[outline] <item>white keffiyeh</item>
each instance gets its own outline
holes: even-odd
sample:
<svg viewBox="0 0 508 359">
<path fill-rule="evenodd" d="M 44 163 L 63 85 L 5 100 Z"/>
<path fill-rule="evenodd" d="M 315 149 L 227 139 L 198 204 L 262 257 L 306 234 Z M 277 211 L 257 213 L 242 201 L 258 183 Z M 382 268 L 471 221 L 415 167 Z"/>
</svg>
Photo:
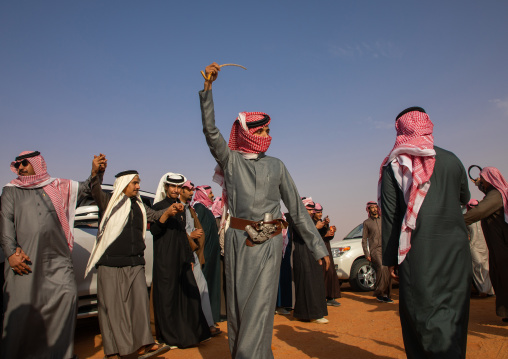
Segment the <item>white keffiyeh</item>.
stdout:
<svg viewBox="0 0 508 359">
<path fill-rule="evenodd" d="M 90 256 L 85 273 L 85 278 L 102 256 L 110 245 L 116 240 L 123 230 L 128 220 L 129 214 L 131 210 L 131 199 L 123 193 L 128 184 L 134 179 L 137 174 L 129 174 L 116 179 L 114 185 L 113 193 L 101 221 L 98 229 L 97 238 Z M 147 218 L 145 209 L 139 194 L 137 196 L 137 202 L 143 214 L 143 238 L 144 240 L 147 226 Z"/>
</svg>

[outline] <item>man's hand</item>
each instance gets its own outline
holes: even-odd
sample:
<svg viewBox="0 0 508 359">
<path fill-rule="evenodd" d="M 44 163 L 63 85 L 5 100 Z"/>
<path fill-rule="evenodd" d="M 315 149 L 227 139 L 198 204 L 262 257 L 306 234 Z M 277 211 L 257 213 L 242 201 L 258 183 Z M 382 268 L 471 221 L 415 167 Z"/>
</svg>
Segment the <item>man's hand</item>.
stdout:
<svg viewBox="0 0 508 359">
<path fill-rule="evenodd" d="M 326 237 L 334 237 L 336 231 L 336 227 L 335 226 L 331 226 L 327 232 L 325 236 Z"/>
<path fill-rule="evenodd" d="M 205 75 L 207 78 L 210 74 L 209 80 L 205 80 L 204 85 L 204 90 L 207 91 L 211 89 L 212 89 L 212 83 L 217 79 L 218 73 L 221 70 L 219 66 L 216 62 L 214 62 L 206 67 L 205 70 Z"/>
<path fill-rule="evenodd" d="M 369 262 L 373 261 L 371 259 L 371 256 L 367 256 L 366 258 Z"/>
<path fill-rule="evenodd" d="M 316 227 L 317 229 L 321 229 L 325 226 L 325 222 L 323 221 L 320 221 L 316 222 Z"/>
<path fill-rule="evenodd" d="M 388 269 L 389 267 L 390 276 L 397 281 L 399 281 L 399 277 L 396 271 L 398 270 L 398 266 L 389 266 Z"/>
<path fill-rule="evenodd" d="M 325 263 L 325 269 L 328 270 L 330 266 L 330 261 L 329 256 L 326 256 L 318 260 L 318 263 L 321 265 L 323 265 L 323 259 Z"/>
<path fill-rule="evenodd" d="M 189 238 L 194 239 L 199 239 L 204 233 L 205 232 L 201 229 L 196 229 L 188 235 L 191 237 Z"/>
<path fill-rule="evenodd" d="M 166 214 L 167 212 L 169 216 L 173 216 L 180 212 L 182 212 L 184 209 L 184 205 L 181 203 L 174 203 L 166 210 Z"/>
<path fill-rule="evenodd" d="M 20 275 L 27 274 L 31 272 L 31 268 L 24 262 L 30 262 L 30 259 L 20 247 L 16 248 L 16 252 L 8 258 L 9 264 L 15 273 Z"/>
<path fill-rule="evenodd" d="M 92 172 L 91 170 L 92 177 L 96 176 L 99 172 L 104 172 L 107 166 L 107 160 L 105 155 L 101 153 L 100 152 L 99 156 L 94 155 L 94 158 L 92 162 Z"/>
<path fill-rule="evenodd" d="M 160 224 L 161 223 L 165 223 L 169 217 L 171 217 L 184 210 L 184 205 L 181 203 L 174 203 L 169 207 L 167 209 L 159 219 Z"/>
</svg>

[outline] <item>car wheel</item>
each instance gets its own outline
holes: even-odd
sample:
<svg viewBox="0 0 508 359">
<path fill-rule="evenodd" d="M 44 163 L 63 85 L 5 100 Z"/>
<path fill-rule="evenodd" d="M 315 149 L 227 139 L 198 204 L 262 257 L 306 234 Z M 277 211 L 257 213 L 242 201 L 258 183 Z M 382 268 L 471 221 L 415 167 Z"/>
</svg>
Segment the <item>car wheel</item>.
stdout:
<svg viewBox="0 0 508 359">
<path fill-rule="evenodd" d="M 374 290 L 376 279 L 376 273 L 374 268 L 371 262 L 364 258 L 362 258 L 357 260 L 353 263 L 350 275 L 349 282 L 354 291 L 370 291 Z"/>
</svg>

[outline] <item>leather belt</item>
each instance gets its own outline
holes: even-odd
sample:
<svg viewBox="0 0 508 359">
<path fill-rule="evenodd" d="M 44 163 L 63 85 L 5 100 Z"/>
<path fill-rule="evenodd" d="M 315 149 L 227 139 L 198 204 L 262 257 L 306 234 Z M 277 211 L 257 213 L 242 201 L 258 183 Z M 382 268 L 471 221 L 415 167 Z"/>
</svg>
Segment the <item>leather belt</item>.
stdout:
<svg viewBox="0 0 508 359">
<path fill-rule="evenodd" d="M 232 228 L 245 231 L 245 227 L 248 225 L 255 227 L 260 221 L 253 221 L 235 217 L 230 216 L 230 222 L 229 227 Z M 277 227 L 276 231 L 269 237 L 272 238 L 281 233 L 283 229 L 287 228 L 288 223 L 282 219 L 276 219 L 270 222 L 266 222 L 269 224 L 273 224 Z M 256 245 L 251 239 L 251 238 L 247 236 L 245 245 L 252 247 Z"/>
</svg>

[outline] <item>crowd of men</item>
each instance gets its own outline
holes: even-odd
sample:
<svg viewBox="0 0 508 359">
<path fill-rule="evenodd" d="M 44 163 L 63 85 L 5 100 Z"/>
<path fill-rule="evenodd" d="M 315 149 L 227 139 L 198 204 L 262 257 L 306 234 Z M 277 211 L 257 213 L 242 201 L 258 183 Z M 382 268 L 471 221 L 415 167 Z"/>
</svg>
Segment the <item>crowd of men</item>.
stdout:
<svg viewBox="0 0 508 359">
<path fill-rule="evenodd" d="M 106 358 L 119 358 L 133 353 L 144 359 L 163 353 L 172 347 L 185 348 L 196 346 L 221 332 L 216 323 L 227 318 L 229 346 L 232 358 L 273 358 L 271 343 L 275 313 L 288 314 L 290 308 L 297 319 L 326 325 L 329 306 L 338 308 L 341 294 L 330 245 L 336 229 L 323 214 L 323 207 L 308 197 L 301 197 L 282 160 L 265 155 L 272 141 L 269 132 L 270 116 L 261 112 L 241 112 L 233 125 L 228 143 L 215 124 L 212 83 L 217 79 L 221 67 L 215 63 L 206 67 L 204 89 L 199 93 L 204 137 L 217 164 L 214 180 L 222 186 L 222 195 L 215 200 L 210 185 L 196 186 L 182 174 L 167 172 L 161 177 L 151 208 L 140 198 L 140 174 L 133 169 L 118 173 L 111 194 L 102 190 L 101 183 L 108 164 L 104 153 L 93 157 L 91 175 L 83 182 L 49 177 L 43 156 L 37 151 L 23 151 L 10 165 L 17 177 L 3 188 L 1 205 L 1 245 L 5 258 L 1 358 L 74 358 L 73 345 L 77 306 L 77 292 L 71 255 L 76 204 L 81 197 L 92 196 L 99 209 L 100 219 L 96 240 L 87 265 L 86 275 L 96 269 L 99 324 Z M 486 195 L 482 201 L 471 201 L 465 169 L 455 154 L 433 145 L 433 125 L 423 108 L 410 107 L 396 117 L 397 138 L 393 149 L 380 166 L 379 200 L 366 203 L 368 216 L 363 225 L 363 247 L 366 258 L 373 263 L 377 274 L 374 295 L 379 302 L 391 303 L 391 279 L 400 281 L 399 309 L 406 355 L 410 358 L 465 358 L 471 284 L 473 280 L 481 295 L 496 295 L 496 314 L 508 322 L 508 183 L 496 168 L 486 166 L 475 183 Z M 145 234 L 148 229 L 153 234 L 153 283 L 148 296 L 145 277 Z M 289 211 L 281 213 L 281 200 Z M 31 338 L 30 346 L 19 338 Z M 460 207 L 468 205 L 465 215 Z"/>
</svg>

